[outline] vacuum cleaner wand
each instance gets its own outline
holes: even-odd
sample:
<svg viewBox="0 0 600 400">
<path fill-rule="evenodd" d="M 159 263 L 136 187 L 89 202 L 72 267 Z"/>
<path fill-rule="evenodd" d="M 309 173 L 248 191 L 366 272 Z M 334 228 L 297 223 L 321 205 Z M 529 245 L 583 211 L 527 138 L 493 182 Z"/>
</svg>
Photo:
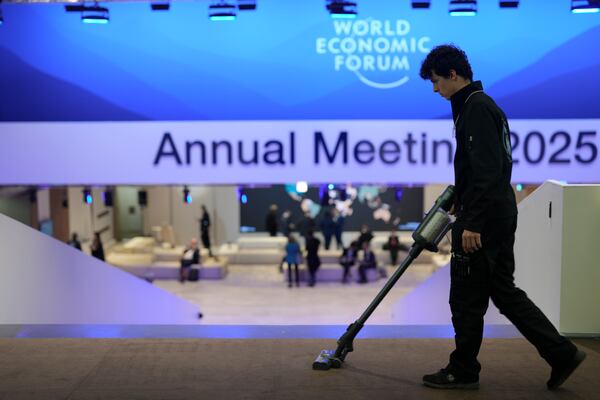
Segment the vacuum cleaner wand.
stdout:
<svg viewBox="0 0 600 400">
<path fill-rule="evenodd" d="M 425 249 L 434 252 L 439 251 L 437 246 L 443 237 L 450 229 L 452 225 L 452 221 L 448 214 L 453 204 L 454 198 L 454 186 L 448 186 L 436 201 L 421 223 L 413 233 L 412 237 L 414 242 L 408 254 L 394 273 L 360 317 L 348 327 L 346 331 L 337 341 L 338 346 L 336 350 L 322 350 L 313 363 L 313 370 L 328 370 L 332 368 L 340 368 L 348 353 L 353 351 L 353 341 L 364 325 L 367 320 L 412 262 Z"/>
</svg>

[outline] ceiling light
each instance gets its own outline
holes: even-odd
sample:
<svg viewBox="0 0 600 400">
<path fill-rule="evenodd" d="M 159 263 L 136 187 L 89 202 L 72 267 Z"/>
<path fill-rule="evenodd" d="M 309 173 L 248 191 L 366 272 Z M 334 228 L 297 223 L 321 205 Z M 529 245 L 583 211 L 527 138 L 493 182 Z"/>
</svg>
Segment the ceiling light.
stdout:
<svg viewBox="0 0 600 400">
<path fill-rule="evenodd" d="M 430 7 L 430 1 L 423 1 L 413 0 L 412 3 L 412 8 L 415 9 L 429 9 Z"/>
<path fill-rule="evenodd" d="M 296 191 L 299 193 L 306 193 L 308 190 L 308 183 L 305 181 L 298 181 L 296 184 Z"/>
<path fill-rule="evenodd" d="M 600 12 L 600 0 L 571 0 L 571 9 L 572 13 L 578 14 L 589 13 L 596 13 Z"/>
<path fill-rule="evenodd" d="M 184 186 L 183 193 L 183 199 L 184 203 L 189 204 L 191 204 L 193 199 L 189 189 L 188 186 Z"/>
<path fill-rule="evenodd" d="M 151 10 L 156 11 L 168 11 L 170 8 L 170 2 L 168 1 L 162 1 L 160 2 L 152 2 L 151 5 Z"/>
<path fill-rule="evenodd" d="M 93 197 L 90 189 L 88 188 L 86 188 L 82 190 L 83 198 L 84 203 L 90 205 L 93 203 Z"/>
<path fill-rule="evenodd" d="M 241 11 L 251 10 L 255 10 L 256 8 L 256 0 L 238 0 L 238 9 Z"/>
<path fill-rule="evenodd" d="M 326 7 L 330 14 L 332 18 L 341 19 L 351 19 L 356 18 L 357 14 L 357 3 L 352 1 L 342 0 L 327 0 Z"/>
<path fill-rule="evenodd" d="M 450 0 L 449 12 L 451 16 L 475 16 L 477 12 L 477 2 L 474 0 Z"/>
<path fill-rule="evenodd" d="M 68 5 L 65 6 L 65 10 L 68 12 L 81 12 L 81 19 L 83 23 L 106 24 L 109 22 L 109 11 L 107 8 L 99 6 L 98 3 L 95 3 L 91 6 L 85 6 L 84 4 Z"/>
<path fill-rule="evenodd" d="M 230 21 L 235 20 L 237 15 L 236 12 L 237 8 L 236 6 L 225 1 L 220 1 L 209 5 L 209 19 L 213 21 Z"/>
</svg>

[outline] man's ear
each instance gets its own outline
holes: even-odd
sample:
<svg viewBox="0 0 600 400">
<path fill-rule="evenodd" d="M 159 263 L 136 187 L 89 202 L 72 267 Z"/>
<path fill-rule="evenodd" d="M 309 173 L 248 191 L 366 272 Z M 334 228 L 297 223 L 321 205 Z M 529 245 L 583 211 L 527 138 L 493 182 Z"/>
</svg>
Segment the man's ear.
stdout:
<svg viewBox="0 0 600 400">
<path fill-rule="evenodd" d="M 457 74 L 455 70 L 451 69 L 449 72 L 450 74 L 449 78 L 452 80 L 456 80 L 458 75 Z"/>
</svg>

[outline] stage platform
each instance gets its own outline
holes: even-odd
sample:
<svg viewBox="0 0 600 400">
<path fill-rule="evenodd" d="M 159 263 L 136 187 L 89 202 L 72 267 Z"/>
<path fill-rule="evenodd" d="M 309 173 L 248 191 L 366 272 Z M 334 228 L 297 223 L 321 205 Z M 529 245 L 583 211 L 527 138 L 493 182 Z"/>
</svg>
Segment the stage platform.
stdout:
<svg viewBox="0 0 600 400">
<path fill-rule="evenodd" d="M 180 260 L 184 251 L 184 246 L 158 246 L 153 237 L 136 237 L 114 247 L 106 256 L 106 262 L 118 268 L 131 274 L 150 281 L 157 279 L 179 279 Z M 208 250 L 203 248 L 200 252 L 201 264 L 192 266 L 199 270 L 199 279 L 224 279 L 228 272 L 229 258 L 224 256 L 213 258 L 208 256 Z"/>
<path fill-rule="evenodd" d="M 158 267 L 179 261 L 184 249 L 183 245 L 170 246 L 158 244 L 153 237 L 143 237 L 139 236 L 115 245 L 107 255 L 107 262 L 140 276 L 140 271 L 154 264 Z M 269 237 L 264 234 L 247 233 L 241 234 L 236 242 L 215 246 L 214 251 L 215 255 L 228 261 L 222 265 L 226 270 L 227 264 L 254 266 L 259 265 L 279 265 L 285 254 L 286 238 L 282 236 Z M 371 244 L 379 265 L 392 265 L 389 251 L 383 250 L 383 246 L 387 241 L 388 233 L 376 232 Z M 337 248 L 332 244 L 331 248 L 327 250 L 322 246 L 319 252 L 322 264 L 338 264 L 342 250 Z M 435 257 L 449 255 L 449 249 L 447 243 L 442 243 L 440 254 L 422 252 L 413 264 L 427 264 L 436 263 Z M 406 233 L 402 233 L 401 240 L 405 245 L 410 246 L 413 242 Z M 204 264 L 208 259 L 208 250 L 201 247 L 201 258 Z M 358 232 L 346 232 L 345 235 L 350 238 L 358 238 Z M 400 251 L 397 259 L 401 261 L 408 253 L 404 251 Z M 156 279 L 171 278 L 168 273 L 166 278 L 159 270 Z M 301 248 L 305 240 L 297 235 Z M 320 238 L 323 244 L 322 234 L 318 233 L 315 235 Z"/>
</svg>

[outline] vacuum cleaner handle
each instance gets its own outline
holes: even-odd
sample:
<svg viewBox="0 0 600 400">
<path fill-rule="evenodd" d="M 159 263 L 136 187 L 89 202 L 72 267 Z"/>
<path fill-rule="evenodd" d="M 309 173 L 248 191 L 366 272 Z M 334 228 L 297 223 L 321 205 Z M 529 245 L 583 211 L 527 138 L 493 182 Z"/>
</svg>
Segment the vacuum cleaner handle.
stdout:
<svg viewBox="0 0 600 400">
<path fill-rule="evenodd" d="M 448 214 L 454 202 L 454 186 L 448 186 L 438 198 L 422 222 L 413 234 L 414 242 L 408 254 L 388 281 L 369 305 L 358 320 L 351 324 L 337 342 L 338 346 L 335 352 L 331 350 L 323 350 L 313 364 L 313 369 L 324 370 L 331 368 L 340 368 L 347 354 L 353 350 L 353 341 L 364 325 L 366 321 L 409 266 L 416 257 L 425 249 L 437 251 L 437 245 L 452 226 L 452 222 Z"/>
</svg>

